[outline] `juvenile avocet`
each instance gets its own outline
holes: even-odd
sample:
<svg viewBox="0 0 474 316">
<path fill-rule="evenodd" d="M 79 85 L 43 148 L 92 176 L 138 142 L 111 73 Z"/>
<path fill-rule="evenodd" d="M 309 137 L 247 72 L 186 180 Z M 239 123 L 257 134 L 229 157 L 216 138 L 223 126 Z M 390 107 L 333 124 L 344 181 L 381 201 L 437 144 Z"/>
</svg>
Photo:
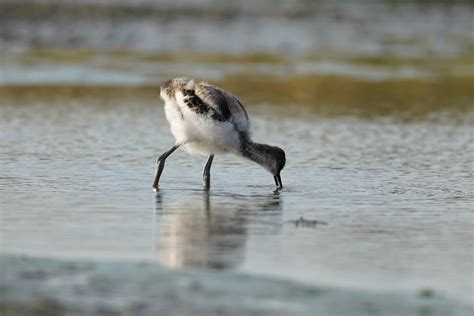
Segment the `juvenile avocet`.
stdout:
<svg viewBox="0 0 474 316">
<path fill-rule="evenodd" d="M 186 78 L 175 78 L 161 85 L 160 95 L 163 100 L 166 117 L 169 122 L 172 135 L 176 140 L 175 145 L 157 158 L 157 168 L 152 187 L 157 191 L 159 182 L 165 163 L 166 158 L 172 154 L 177 148 L 181 147 L 191 155 L 204 155 L 209 157 L 203 172 L 203 179 L 205 190 L 210 188 L 210 169 L 215 154 L 231 152 L 249 159 L 259 164 L 272 174 L 278 189 L 283 189 L 280 173 L 286 162 L 285 153 L 281 148 L 253 142 L 250 137 L 250 122 L 247 112 L 239 100 L 229 93 L 219 88 L 204 82 L 197 83 L 193 80 Z"/>
</svg>

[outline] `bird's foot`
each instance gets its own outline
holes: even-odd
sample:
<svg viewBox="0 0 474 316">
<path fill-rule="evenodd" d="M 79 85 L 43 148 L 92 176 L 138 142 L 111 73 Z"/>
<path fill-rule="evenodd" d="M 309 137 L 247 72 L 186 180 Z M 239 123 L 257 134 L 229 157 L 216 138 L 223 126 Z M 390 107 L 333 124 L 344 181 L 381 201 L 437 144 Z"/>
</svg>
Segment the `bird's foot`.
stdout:
<svg viewBox="0 0 474 316">
<path fill-rule="evenodd" d="M 273 192 L 279 192 L 283 190 L 283 187 L 281 186 L 277 186 L 274 190 Z"/>
<path fill-rule="evenodd" d="M 159 191 L 159 185 L 157 181 L 154 181 L 152 184 L 152 188 L 154 192 Z"/>
</svg>

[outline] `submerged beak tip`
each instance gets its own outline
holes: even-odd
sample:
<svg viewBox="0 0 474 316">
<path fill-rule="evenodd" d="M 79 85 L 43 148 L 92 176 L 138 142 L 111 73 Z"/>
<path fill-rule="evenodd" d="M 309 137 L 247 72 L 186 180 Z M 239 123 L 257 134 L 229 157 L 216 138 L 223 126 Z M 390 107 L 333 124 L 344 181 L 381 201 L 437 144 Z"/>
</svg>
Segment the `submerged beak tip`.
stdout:
<svg viewBox="0 0 474 316">
<path fill-rule="evenodd" d="M 283 189 L 283 187 L 281 177 L 279 172 L 275 177 L 274 175 L 276 186 L 277 184 L 277 189 L 279 190 Z"/>
</svg>

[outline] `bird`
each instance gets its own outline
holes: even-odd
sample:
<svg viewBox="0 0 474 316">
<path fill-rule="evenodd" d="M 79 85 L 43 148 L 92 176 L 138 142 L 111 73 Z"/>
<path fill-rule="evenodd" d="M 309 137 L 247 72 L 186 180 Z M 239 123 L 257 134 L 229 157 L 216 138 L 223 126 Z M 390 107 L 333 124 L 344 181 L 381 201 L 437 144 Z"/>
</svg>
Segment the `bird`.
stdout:
<svg viewBox="0 0 474 316">
<path fill-rule="evenodd" d="M 181 148 L 191 155 L 207 156 L 208 159 L 203 171 L 203 185 L 205 190 L 210 190 L 210 170 L 215 154 L 231 153 L 240 156 L 257 163 L 273 175 L 277 191 L 284 189 L 280 174 L 286 163 L 285 151 L 278 147 L 254 142 L 251 138 L 250 121 L 247 111 L 239 100 L 229 92 L 203 81 L 197 82 L 194 79 L 179 77 L 167 81 L 160 85 L 160 96 L 164 103 L 164 111 L 170 126 L 170 130 L 175 139 L 175 144 L 156 159 L 157 167 L 152 186 L 155 191 L 159 191 L 159 181 L 164 168 L 166 159 L 177 149 Z"/>
</svg>

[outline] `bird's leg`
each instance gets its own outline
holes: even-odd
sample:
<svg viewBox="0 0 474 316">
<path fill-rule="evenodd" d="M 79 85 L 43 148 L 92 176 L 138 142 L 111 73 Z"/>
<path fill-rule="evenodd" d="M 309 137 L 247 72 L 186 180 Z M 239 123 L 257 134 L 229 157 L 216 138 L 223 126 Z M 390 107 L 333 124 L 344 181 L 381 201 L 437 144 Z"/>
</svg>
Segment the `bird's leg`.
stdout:
<svg viewBox="0 0 474 316">
<path fill-rule="evenodd" d="M 207 190 L 209 190 L 210 186 L 210 170 L 214 156 L 212 153 L 209 157 L 204 169 L 203 174 L 203 180 L 204 188 Z"/>
<path fill-rule="evenodd" d="M 157 164 L 158 164 L 155 175 L 154 180 L 152 185 L 153 189 L 157 190 L 160 177 L 164 168 L 166 158 L 174 152 L 179 146 L 180 145 L 174 145 L 174 146 L 157 158 Z"/>
</svg>

